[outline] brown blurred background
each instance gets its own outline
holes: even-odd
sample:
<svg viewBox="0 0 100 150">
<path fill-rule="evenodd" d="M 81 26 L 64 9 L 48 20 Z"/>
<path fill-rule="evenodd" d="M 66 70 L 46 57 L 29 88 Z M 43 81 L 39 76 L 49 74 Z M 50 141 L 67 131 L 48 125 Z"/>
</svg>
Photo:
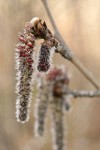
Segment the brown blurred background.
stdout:
<svg viewBox="0 0 100 150">
<path fill-rule="evenodd" d="M 15 88 L 14 49 L 16 44 L 18 40 L 18 32 L 22 30 L 26 22 L 31 20 L 30 19 L 36 16 L 41 18 L 46 21 L 50 29 L 53 30 L 43 6 L 40 0 L 1 0 L 0 3 L 0 150 L 51 150 L 52 146 L 51 144 L 52 138 L 50 131 L 50 125 L 47 126 L 46 133 L 42 139 L 35 139 L 33 131 L 34 121 L 34 117 L 33 113 L 34 109 L 34 96 L 31 108 L 31 117 L 28 123 L 24 124 L 21 124 L 16 121 L 15 114 L 15 103 L 16 97 L 15 92 Z M 52 0 L 48 0 L 51 9 L 57 25 L 62 35 L 69 46 L 75 54 L 88 69 L 92 71 L 95 77 L 100 81 L 100 43 L 100 0 Z M 66 138 L 68 150 L 100 150 L 100 98 L 95 98 L 91 99 L 87 98 L 83 98 L 81 99 L 73 99 L 73 109 L 70 113 L 66 113 L 65 124 L 67 127 L 67 138 Z M 65 64 L 72 77 L 71 76 L 70 89 L 79 89 L 94 90 L 94 88 L 83 76 L 72 64 L 64 60 L 58 53 L 54 57 L 54 65 Z"/>
</svg>

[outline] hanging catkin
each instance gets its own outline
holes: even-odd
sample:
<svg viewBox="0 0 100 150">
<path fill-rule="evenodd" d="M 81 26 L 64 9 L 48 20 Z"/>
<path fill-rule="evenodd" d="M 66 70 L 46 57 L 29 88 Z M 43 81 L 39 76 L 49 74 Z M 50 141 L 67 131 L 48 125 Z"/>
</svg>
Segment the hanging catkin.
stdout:
<svg viewBox="0 0 100 150">
<path fill-rule="evenodd" d="M 16 47 L 16 52 L 15 57 L 16 55 L 16 60 L 17 78 L 16 91 L 17 95 L 16 106 L 16 113 L 17 121 L 19 121 L 23 123 L 29 119 L 29 108 L 31 100 L 32 92 L 32 82 L 34 67 L 34 62 L 33 57 L 35 41 L 35 37 L 34 36 L 31 32 L 31 24 L 29 23 L 27 23 L 25 27 L 24 31 L 19 34 L 19 42 Z"/>
</svg>

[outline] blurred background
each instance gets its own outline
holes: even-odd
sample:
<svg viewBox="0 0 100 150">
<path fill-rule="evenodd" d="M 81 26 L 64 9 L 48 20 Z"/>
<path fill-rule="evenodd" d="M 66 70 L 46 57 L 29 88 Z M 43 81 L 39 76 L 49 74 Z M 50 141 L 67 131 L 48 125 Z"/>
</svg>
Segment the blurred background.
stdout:
<svg viewBox="0 0 100 150">
<path fill-rule="evenodd" d="M 52 150 L 52 136 L 50 130 L 50 125 L 48 125 L 44 137 L 40 139 L 35 139 L 33 130 L 34 126 L 34 108 L 35 96 L 33 99 L 31 109 L 31 117 L 28 123 L 22 124 L 17 122 L 15 116 L 15 103 L 16 99 L 15 90 L 15 72 L 16 72 L 14 68 L 15 64 L 14 60 L 15 46 L 18 41 L 18 32 L 22 30 L 26 22 L 30 21 L 33 17 L 37 16 L 45 21 L 53 33 L 53 30 L 46 13 L 41 0 L 1 0 L 0 3 L 0 150 Z M 100 0 L 59 0 L 48 0 L 50 8 L 54 17 L 59 30 L 70 48 L 72 49 L 75 54 L 88 69 L 93 72 L 94 76 L 100 81 L 100 24 Z M 86 150 L 100 150 L 100 98 L 92 98 L 94 99 L 86 98 L 73 99 L 73 109 L 70 113 L 66 113 L 65 120 L 65 125 L 67 128 L 66 134 L 67 134 L 65 141 L 66 141 L 68 150 Z M 94 88 L 74 66 L 68 61 L 63 59 L 59 54 L 55 54 L 53 61 L 54 61 L 54 65 L 64 64 L 66 68 L 71 75 L 70 88 L 80 90 L 94 90 Z"/>
</svg>

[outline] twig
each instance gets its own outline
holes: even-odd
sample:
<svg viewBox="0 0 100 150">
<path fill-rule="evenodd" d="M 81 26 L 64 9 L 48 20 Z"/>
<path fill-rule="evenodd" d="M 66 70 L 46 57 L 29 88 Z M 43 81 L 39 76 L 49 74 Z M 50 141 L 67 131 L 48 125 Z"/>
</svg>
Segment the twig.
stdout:
<svg viewBox="0 0 100 150">
<path fill-rule="evenodd" d="M 58 52 L 66 59 L 73 63 L 80 71 L 92 84 L 93 85 L 94 85 L 96 89 L 99 89 L 100 87 L 100 85 L 96 78 L 92 75 L 92 74 L 74 55 L 65 42 L 63 38 L 59 32 L 59 31 L 56 25 L 52 15 L 50 9 L 48 5 L 48 1 L 46 0 L 40 0 L 42 1 L 47 13 L 52 25 L 55 32 L 55 36 L 56 38 L 61 44 L 60 48 L 58 48 L 58 49 L 57 53 Z"/>
<path fill-rule="evenodd" d="M 96 97 L 100 97 L 100 91 L 99 90 L 95 91 L 78 91 L 74 90 L 76 91 L 68 91 L 66 94 L 70 95 L 75 98 L 81 97 L 85 98 L 83 97 L 90 97 L 91 98 Z"/>
</svg>

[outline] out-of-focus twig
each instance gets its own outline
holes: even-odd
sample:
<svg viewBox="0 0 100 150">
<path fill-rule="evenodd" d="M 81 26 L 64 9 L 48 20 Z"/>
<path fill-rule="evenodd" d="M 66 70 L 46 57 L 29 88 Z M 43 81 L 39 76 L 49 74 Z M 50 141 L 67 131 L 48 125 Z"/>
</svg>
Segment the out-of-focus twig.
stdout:
<svg viewBox="0 0 100 150">
<path fill-rule="evenodd" d="M 83 97 L 90 97 L 91 98 L 96 97 L 100 97 L 100 91 L 99 90 L 95 91 L 76 91 L 78 90 L 70 91 L 72 90 L 68 91 L 64 94 L 70 95 L 75 98 L 81 97 L 85 98 Z"/>
<path fill-rule="evenodd" d="M 74 66 L 76 66 L 79 70 L 92 84 L 93 85 L 94 85 L 96 89 L 99 89 L 100 87 L 100 85 L 98 81 L 86 67 L 78 60 L 78 57 L 77 59 L 75 55 L 74 57 L 74 55 L 67 45 L 60 33 L 56 25 L 52 15 L 50 9 L 48 5 L 48 0 L 40 0 L 42 1 L 47 13 L 52 25 L 55 32 L 55 38 L 59 41 L 61 45 L 59 46 L 57 51 L 56 52 L 60 53 L 64 58 L 68 60 L 74 64 Z"/>
</svg>

